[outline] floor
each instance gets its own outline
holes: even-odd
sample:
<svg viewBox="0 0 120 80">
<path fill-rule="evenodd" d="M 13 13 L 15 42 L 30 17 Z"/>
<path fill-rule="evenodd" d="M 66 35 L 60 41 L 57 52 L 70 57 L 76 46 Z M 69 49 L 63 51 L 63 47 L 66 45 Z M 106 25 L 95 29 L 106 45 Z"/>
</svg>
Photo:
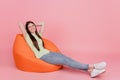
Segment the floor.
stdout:
<svg viewBox="0 0 120 80">
<path fill-rule="evenodd" d="M 62 69 L 58 71 L 46 73 L 40 73 L 26 72 L 19 70 L 15 67 L 14 61 L 13 59 L 12 52 L 6 57 L 5 58 L 5 54 L 7 54 L 8 50 L 4 51 L 4 54 L 1 55 L 4 57 L 1 57 L 0 61 L 2 64 L 1 66 L 0 64 L 1 69 L 0 67 L 0 80 L 118 80 L 120 79 L 119 75 L 120 69 L 120 64 L 118 63 L 120 59 L 120 54 L 118 53 L 96 53 L 98 54 L 94 53 L 80 53 L 78 54 L 80 55 L 71 53 L 65 54 L 70 57 L 71 57 L 76 60 L 82 62 L 87 63 L 91 63 L 89 64 L 95 63 L 101 61 L 106 61 L 107 63 L 106 72 L 102 74 L 95 78 L 90 78 L 89 74 L 87 72 L 76 70 L 71 68 L 65 67 Z"/>
</svg>

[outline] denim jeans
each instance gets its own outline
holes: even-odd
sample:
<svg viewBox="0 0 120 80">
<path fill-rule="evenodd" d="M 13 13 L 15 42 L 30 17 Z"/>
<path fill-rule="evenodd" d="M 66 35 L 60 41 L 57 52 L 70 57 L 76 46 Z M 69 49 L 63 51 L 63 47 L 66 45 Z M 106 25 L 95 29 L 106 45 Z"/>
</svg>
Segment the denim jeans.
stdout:
<svg viewBox="0 0 120 80">
<path fill-rule="evenodd" d="M 60 65 L 65 65 L 76 69 L 87 70 L 88 70 L 89 66 L 88 64 L 84 64 L 76 61 L 60 53 L 53 52 L 49 52 L 51 53 L 45 55 L 40 58 L 41 59 L 46 62 L 47 62 L 51 64 Z"/>
</svg>

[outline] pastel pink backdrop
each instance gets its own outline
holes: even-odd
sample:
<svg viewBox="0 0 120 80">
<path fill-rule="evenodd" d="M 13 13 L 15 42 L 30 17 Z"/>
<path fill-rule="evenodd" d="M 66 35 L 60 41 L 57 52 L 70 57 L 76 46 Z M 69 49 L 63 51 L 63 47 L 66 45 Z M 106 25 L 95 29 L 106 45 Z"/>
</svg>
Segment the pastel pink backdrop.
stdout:
<svg viewBox="0 0 120 80">
<path fill-rule="evenodd" d="M 120 52 L 120 1 L 118 0 L 1 0 L 0 3 L 0 48 L 1 52 L 0 57 L 0 66 L 4 68 L 10 66 L 14 67 L 14 62 L 12 52 L 12 48 L 13 44 L 16 34 L 17 34 L 21 33 L 18 26 L 18 22 L 21 21 L 24 23 L 29 20 L 31 20 L 37 23 L 41 21 L 45 21 L 45 26 L 44 37 L 45 37 L 53 41 L 60 49 L 63 53 L 70 56 L 69 54 L 75 56 L 82 55 L 86 54 L 90 55 L 95 54 L 101 54 L 102 56 L 105 54 L 110 56 L 110 58 L 115 55 L 118 55 Z M 93 62 L 91 61 L 87 60 L 89 61 L 87 62 Z M 98 61 L 100 60 L 102 59 L 98 59 Z M 2 69 L 3 71 L 4 73 L 4 69 Z M 115 56 L 114 59 L 116 58 Z"/>
</svg>

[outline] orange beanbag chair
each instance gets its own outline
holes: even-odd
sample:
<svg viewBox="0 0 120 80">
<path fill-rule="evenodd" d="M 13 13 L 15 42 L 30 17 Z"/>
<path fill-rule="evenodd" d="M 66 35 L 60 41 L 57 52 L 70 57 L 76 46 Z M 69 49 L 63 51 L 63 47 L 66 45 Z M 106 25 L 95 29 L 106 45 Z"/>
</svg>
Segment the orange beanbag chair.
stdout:
<svg viewBox="0 0 120 80">
<path fill-rule="evenodd" d="M 46 62 L 43 62 L 45 61 L 39 59 L 35 57 L 33 52 L 29 47 L 27 43 L 26 43 L 22 34 L 17 34 L 16 38 L 14 42 L 13 49 L 13 54 L 15 63 L 17 68 L 24 71 L 33 72 L 49 72 L 58 70 L 62 68 L 62 66 L 60 65 L 56 65 L 50 64 Z M 44 38 L 43 39 L 45 48 L 49 49 L 50 51 L 59 52 L 60 52 L 59 50 L 51 41 Z"/>
</svg>

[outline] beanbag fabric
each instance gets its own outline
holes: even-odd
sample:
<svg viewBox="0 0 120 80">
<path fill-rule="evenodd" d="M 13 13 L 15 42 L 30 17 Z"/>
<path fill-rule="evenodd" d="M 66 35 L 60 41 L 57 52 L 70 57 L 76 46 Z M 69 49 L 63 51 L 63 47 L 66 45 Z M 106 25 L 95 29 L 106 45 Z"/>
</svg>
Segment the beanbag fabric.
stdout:
<svg viewBox="0 0 120 80">
<path fill-rule="evenodd" d="M 50 64 L 46 62 L 43 62 L 45 61 L 39 59 L 35 57 L 33 52 L 25 41 L 23 35 L 21 34 L 17 34 L 17 35 L 14 42 L 13 49 L 13 54 L 15 63 L 17 68 L 24 71 L 33 72 L 49 72 L 58 70 L 62 68 L 62 66 L 60 65 L 56 65 Z M 44 38 L 43 39 L 45 48 L 49 49 L 50 51 L 59 52 L 60 54 L 60 51 L 51 41 Z"/>
</svg>

